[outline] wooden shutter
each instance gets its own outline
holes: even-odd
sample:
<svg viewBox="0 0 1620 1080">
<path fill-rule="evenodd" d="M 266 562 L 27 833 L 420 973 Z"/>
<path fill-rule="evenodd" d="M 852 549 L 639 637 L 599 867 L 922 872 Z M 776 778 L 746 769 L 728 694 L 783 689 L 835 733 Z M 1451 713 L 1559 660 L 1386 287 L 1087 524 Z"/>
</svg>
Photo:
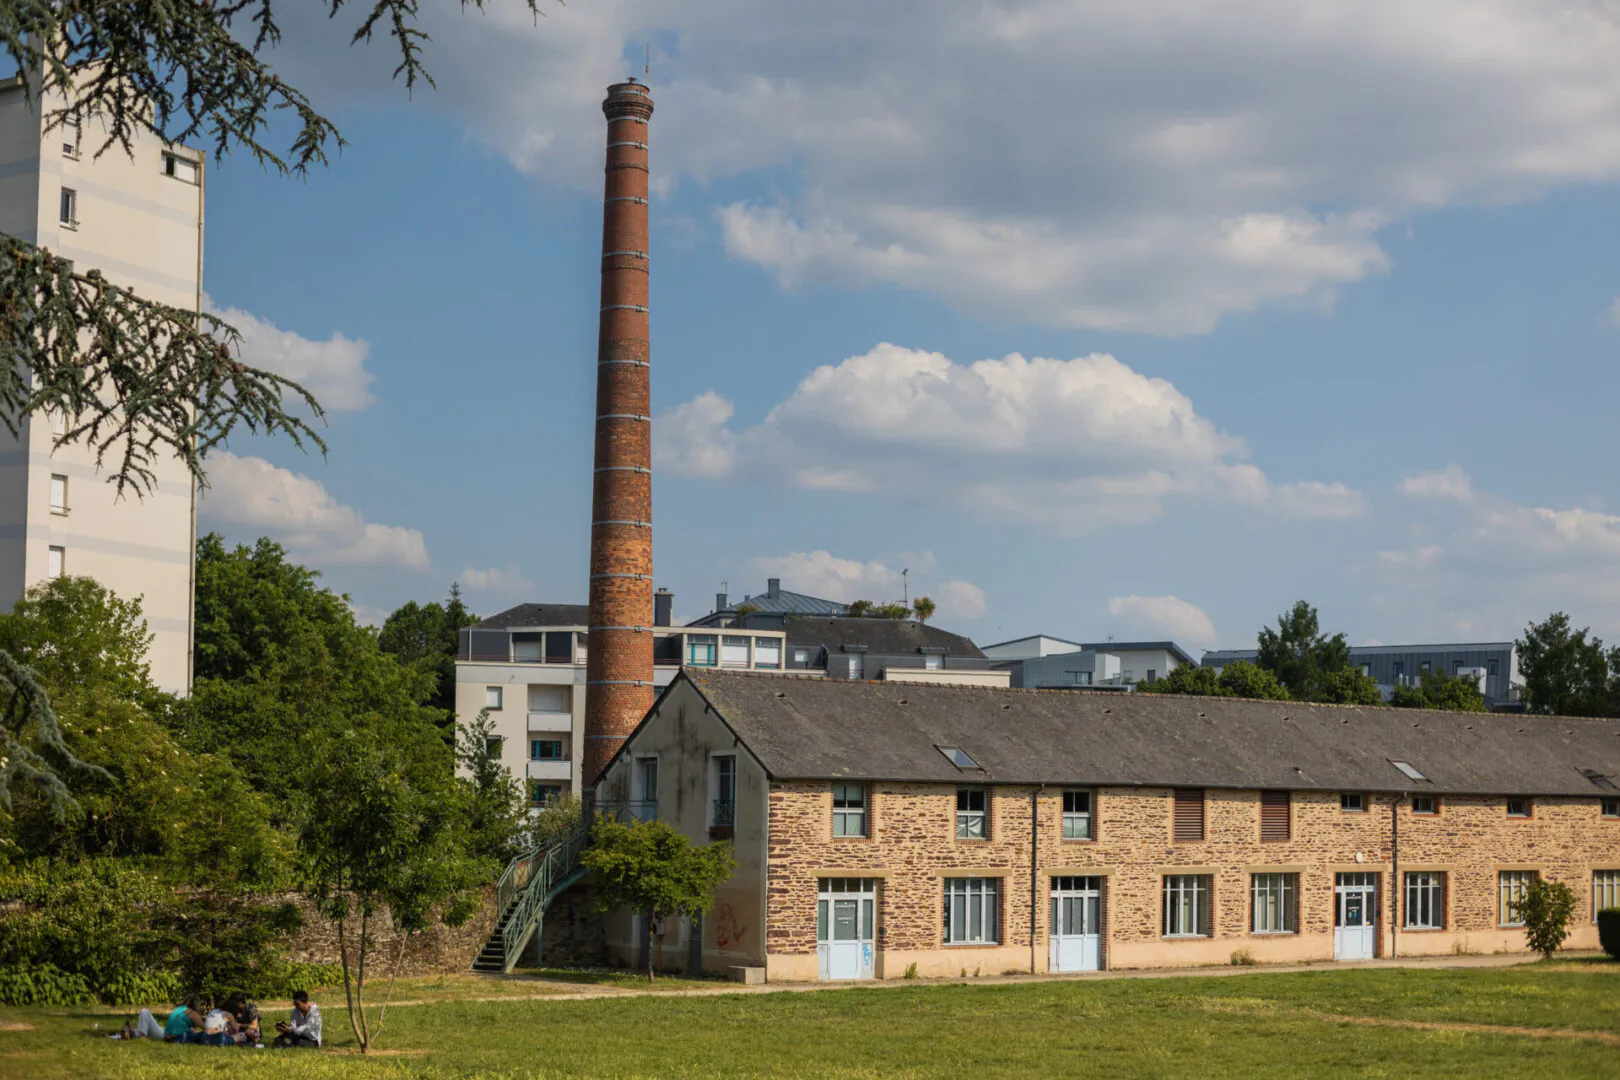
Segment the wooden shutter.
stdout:
<svg viewBox="0 0 1620 1080">
<path fill-rule="evenodd" d="M 1291 799 L 1289 791 L 1262 790 L 1260 794 L 1260 837 L 1262 841 L 1288 841 L 1291 837 L 1290 806 Z"/>
<path fill-rule="evenodd" d="M 1175 789 L 1174 794 L 1173 829 L 1173 839 L 1178 842 L 1193 841 L 1200 841 L 1204 839 L 1204 789 Z"/>
</svg>

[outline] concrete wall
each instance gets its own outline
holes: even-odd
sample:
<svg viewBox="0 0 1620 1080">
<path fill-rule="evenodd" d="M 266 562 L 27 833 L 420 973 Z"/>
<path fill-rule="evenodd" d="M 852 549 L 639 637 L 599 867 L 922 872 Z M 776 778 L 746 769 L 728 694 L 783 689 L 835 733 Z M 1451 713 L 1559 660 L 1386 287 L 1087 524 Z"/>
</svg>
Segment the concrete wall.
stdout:
<svg viewBox="0 0 1620 1080">
<path fill-rule="evenodd" d="M 632 761 L 655 755 L 659 764 L 658 819 L 669 823 L 696 844 L 707 844 L 719 837 L 711 828 L 713 755 L 734 754 L 737 760 L 736 822 L 731 842 L 738 869 L 716 892 L 715 904 L 702 921 L 704 970 L 719 971 L 734 965 L 765 964 L 764 867 L 768 840 L 767 779 L 764 771 L 688 683 L 672 688 L 654 709 L 654 721 L 643 726 L 605 777 L 599 797 L 603 803 L 624 803 L 640 798 L 632 785 Z M 623 914 L 607 921 L 607 950 L 616 961 L 630 966 L 638 962 L 632 918 Z M 684 966 L 689 946 L 687 927 L 680 920 L 666 929 L 662 955 L 667 966 Z"/>
<path fill-rule="evenodd" d="M 65 549 L 64 573 L 93 577 L 123 598 L 140 598 L 154 640 L 149 657 L 153 678 L 162 688 L 184 693 L 190 688 L 195 491 L 188 470 L 177 458 L 158 461 L 156 489 L 139 497 L 132 491 L 121 498 L 97 467 L 95 450 L 83 445 L 54 448 L 50 418 L 35 415 L 16 438 L 0 429 L 0 607 L 11 607 L 28 587 L 46 578 L 51 546 Z M 166 149 L 150 136 L 136 139 L 133 158 L 116 148 L 94 157 L 105 132 L 93 127 L 83 132 L 78 157 L 63 154 L 69 131 L 44 132 L 39 103 L 30 104 L 19 85 L 0 85 L 0 218 L 5 231 L 73 260 L 76 270 L 100 269 L 109 280 L 150 299 L 192 311 L 200 307 L 204 192 L 202 155 L 186 148 Z M 164 175 L 164 153 L 177 155 L 196 165 L 196 183 Z M 50 502 L 51 475 L 68 478 L 68 513 L 52 513 Z M 60 194 L 65 187 L 78 193 L 77 228 L 59 221 Z"/>
<path fill-rule="evenodd" d="M 1405 804 L 1398 809 L 1400 871 L 1438 870 L 1447 874 L 1447 917 L 1444 930 L 1393 932 L 1391 796 L 1369 796 L 1367 812 L 1343 812 L 1336 792 L 1293 792 L 1290 841 L 1260 842 L 1258 791 L 1207 791 L 1204 841 L 1177 843 L 1171 835 L 1171 792 L 1167 789 L 1104 788 L 1093 793 L 1094 840 L 1061 841 L 1062 790 L 1004 786 L 991 788 L 989 840 L 957 840 L 954 785 L 875 783 L 869 786 L 869 837 L 833 838 L 830 782 L 778 782 L 771 787 L 767 977 L 782 980 L 816 979 L 816 892 L 820 877 L 878 878 L 877 978 L 896 978 L 913 962 L 924 977 L 979 970 L 986 974 L 1047 970 L 1049 882 L 1053 876 L 1090 875 L 1105 878 L 1103 954 L 1109 969 L 1226 964 L 1235 949 L 1247 949 L 1260 963 L 1333 959 L 1334 882 L 1337 872 L 1379 873 L 1379 953 L 1421 955 L 1525 949 L 1522 930 L 1497 925 L 1497 873 L 1525 868 L 1570 885 L 1577 895 L 1577 919 L 1567 948 L 1597 947 L 1590 888 L 1594 869 L 1620 869 L 1620 820 L 1601 818 L 1599 799 L 1537 799 L 1531 820 L 1508 819 L 1502 798 L 1444 798 L 1437 816 L 1414 816 Z M 943 878 L 967 875 L 1001 879 L 1001 935 L 996 946 L 942 945 Z M 1166 939 L 1162 933 L 1163 876 L 1207 873 L 1213 880 L 1213 936 Z M 1251 933 L 1250 877 L 1258 871 L 1299 874 L 1298 934 Z M 1032 910 L 1032 796 L 1038 825 Z"/>
</svg>

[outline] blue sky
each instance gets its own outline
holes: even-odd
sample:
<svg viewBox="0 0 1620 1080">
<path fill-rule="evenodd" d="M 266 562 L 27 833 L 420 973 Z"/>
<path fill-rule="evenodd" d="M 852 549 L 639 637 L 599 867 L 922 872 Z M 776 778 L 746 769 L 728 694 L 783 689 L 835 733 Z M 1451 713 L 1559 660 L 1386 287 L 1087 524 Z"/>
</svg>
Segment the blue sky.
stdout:
<svg viewBox="0 0 1620 1080">
<path fill-rule="evenodd" d="M 1189 3 L 821 4 L 813 11 L 728 1 L 580 0 L 533 23 L 497 1 L 486 15 L 432 14 L 430 63 L 440 87 L 410 100 L 388 80 L 385 45 L 354 54 L 320 23 L 292 26 L 275 62 L 339 120 L 350 147 L 307 181 L 279 179 L 233 158 L 209 174 L 205 288 L 247 331 L 249 359 L 305 379 L 332 408 L 325 461 L 276 443 L 240 439 L 215 465 L 202 523 L 238 540 L 274 535 L 372 617 L 460 582 L 476 610 L 584 598 L 600 217 L 601 96 L 653 46 L 655 533 L 657 575 L 684 617 L 706 612 L 723 580 L 737 596 L 779 575 L 788 587 L 843 599 L 899 597 L 899 570 L 940 603 L 939 622 L 986 642 L 1038 631 L 1076 638 L 1172 636 L 1191 649 L 1250 644 L 1257 627 L 1303 596 L 1356 642 L 1509 638 L 1552 609 L 1620 637 L 1620 506 L 1613 474 L 1620 311 L 1620 31 L 1595 7 L 1558 15 L 1531 3 Z"/>
</svg>

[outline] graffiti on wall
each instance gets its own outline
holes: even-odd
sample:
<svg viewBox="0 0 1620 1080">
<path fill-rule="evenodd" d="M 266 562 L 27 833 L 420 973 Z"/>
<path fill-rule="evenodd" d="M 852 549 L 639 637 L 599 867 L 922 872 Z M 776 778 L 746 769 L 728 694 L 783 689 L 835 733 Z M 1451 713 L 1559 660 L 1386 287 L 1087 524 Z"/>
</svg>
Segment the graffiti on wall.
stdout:
<svg viewBox="0 0 1620 1080">
<path fill-rule="evenodd" d="M 731 904 L 723 903 L 718 906 L 715 919 L 717 947 L 723 949 L 740 944 L 748 929 L 739 922 Z"/>
</svg>

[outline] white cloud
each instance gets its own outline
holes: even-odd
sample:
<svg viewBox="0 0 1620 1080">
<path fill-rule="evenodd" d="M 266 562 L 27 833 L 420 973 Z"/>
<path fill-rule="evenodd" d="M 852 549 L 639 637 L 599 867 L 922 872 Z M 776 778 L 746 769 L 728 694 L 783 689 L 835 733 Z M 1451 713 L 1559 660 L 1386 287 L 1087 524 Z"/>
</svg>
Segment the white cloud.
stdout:
<svg viewBox="0 0 1620 1080">
<path fill-rule="evenodd" d="M 425 569 L 430 564 L 424 538 L 419 530 L 365 521 L 360 511 L 333 498 L 318 480 L 275 466 L 259 457 L 240 457 L 228 452 L 216 452 L 207 461 L 209 487 L 204 491 L 199 513 L 206 519 L 229 525 L 259 529 L 286 545 L 292 554 L 321 565 L 355 564 Z"/>
<path fill-rule="evenodd" d="M 732 405 L 712 391 L 655 418 L 655 460 L 659 469 L 709 477 L 747 471 L 804 489 L 881 492 L 957 499 L 982 512 L 1049 525 L 1072 534 L 1102 525 L 1148 521 L 1173 497 L 1201 498 L 1289 517 L 1340 519 L 1365 513 L 1365 497 L 1341 483 L 1307 481 L 1273 484 L 1247 457 L 1245 441 L 1221 431 L 1167 380 L 1143 376 L 1108 354 L 1058 360 L 1015 354 L 962 366 L 937 353 L 883 343 L 862 355 L 815 369 L 758 424 L 739 432 L 728 426 Z M 920 486 L 919 477 L 949 478 Z"/>
<path fill-rule="evenodd" d="M 365 340 L 352 340 L 335 330 L 326 341 L 311 340 L 291 331 L 282 330 L 269 321 L 237 308 L 217 306 L 205 296 L 205 309 L 235 327 L 242 334 L 241 357 L 248 365 L 268 370 L 300 384 L 328 411 L 352 411 L 365 409 L 375 402 L 369 387 L 375 376 L 364 368 L 372 346 Z"/>
<path fill-rule="evenodd" d="M 1210 617 L 1201 607 L 1171 595 L 1159 596 L 1132 595 L 1111 598 L 1108 603 L 1108 614 L 1119 621 L 1121 630 L 1131 636 L 1170 638 L 1180 644 L 1206 648 L 1216 645 L 1218 637 Z"/>
<path fill-rule="evenodd" d="M 469 566 L 464 568 L 458 578 L 469 591 L 495 593 L 527 593 L 535 588 L 534 583 L 527 579 L 517 567 L 478 569 Z"/>
<path fill-rule="evenodd" d="M 385 609 L 363 605 L 356 604 L 351 601 L 349 605 L 357 622 L 363 625 L 378 628 L 383 626 L 391 612 Z"/>
<path fill-rule="evenodd" d="M 451 114 L 527 174 L 599 192 L 602 89 L 653 41 L 653 184 L 662 191 L 775 168 L 787 176 L 777 203 L 726 196 L 716 209 L 727 250 L 772 272 L 785 284 L 885 282 L 936 293 L 999 316 L 1076 326 L 1182 333 L 1206 331 L 1221 317 L 1275 303 L 1323 305 L 1338 288 L 1388 268 L 1377 230 L 1433 207 L 1528 200 L 1558 187 L 1620 178 L 1620 27 L 1607 3 L 1527 0 L 1237 0 L 1219 5 L 1190 0 L 1001 0 L 902 0 L 773 6 L 765 18 L 756 0 L 623 0 L 552 7 L 537 24 L 519 3 L 464 14 L 456 5 L 424 12 L 437 91 L 415 104 Z M 286 45 L 276 56 L 294 82 L 344 98 L 402 100 L 384 44 L 348 50 L 320 11 L 288 12 Z"/>
<path fill-rule="evenodd" d="M 1382 550 L 1377 553 L 1377 559 L 1380 566 L 1391 571 L 1408 570 L 1423 570 L 1432 567 L 1443 551 L 1443 546 L 1436 544 L 1429 544 L 1410 550 Z"/>
<path fill-rule="evenodd" d="M 986 596 L 983 590 L 969 582 L 960 580 L 950 580 L 942 583 L 934 590 L 938 616 L 948 619 L 971 620 L 982 618 L 987 612 Z"/>
<path fill-rule="evenodd" d="M 1444 501 L 1467 502 L 1473 497 L 1472 479 L 1460 466 L 1453 464 L 1442 470 L 1420 473 L 1403 479 L 1399 487 L 1401 492 L 1407 495 Z"/>
<path fill-rule="evenodd" d="M 1606 310 L 1605 315 L 1605 320 L 1610 327 L 1620 328 L 1620 297 L 1617 297 Z"/>
</svg>

